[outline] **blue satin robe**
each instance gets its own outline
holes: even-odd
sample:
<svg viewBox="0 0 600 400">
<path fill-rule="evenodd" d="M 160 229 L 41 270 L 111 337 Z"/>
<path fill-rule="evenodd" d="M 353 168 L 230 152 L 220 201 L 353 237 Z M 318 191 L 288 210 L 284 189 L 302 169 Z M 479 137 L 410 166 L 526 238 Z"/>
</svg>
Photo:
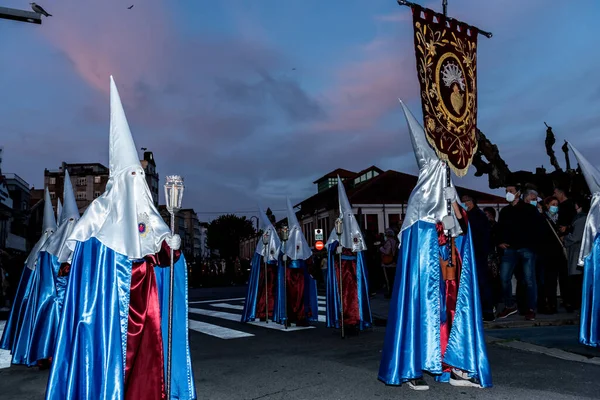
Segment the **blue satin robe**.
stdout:
<svg viewBox="0 0 600 400">
<path fill-rule="evenodd" d="M 422 377 L 425 370 L 437 376 L 436 380 L 445 382 L 449 381 L 449 373 L 443 373 L 442 361 L 448 365 L 468 372 L 470 376 L 478 379 L 483 387 L 492 387 L 491 372 L 487 356 L 474 253 L 469 229 L 467 234 L 456 238 L 455 243 L 462 260 L 462 267 L 458 289 L 456 311 L 449 337 L 448 345 L 445 354 L 441 354 L 441 320 L 445 317 L 444 292 L 444 283 L 439 259 L 440 255 L 440 248 L 435 224 L 419 221 L 402 232 L 402 245 L 400 251 L 394 288 L 390 305 L 384 345 L 378 378 L 388 385 L 400 385 L 409 380 Z"/>
<path fill-rule="evenodd" d="M 30 345 L 29 364 L 33 364 L 38 360 L 47 359 L 53 356 L 60 317 L 61 305 L 57 293 L 57 281 L 60 264 L 56 257 L 44 251 L 40 253 L 36 270 L 39 276 L 38 283 L 38 287 L 36 291 L 36 308 L 31 329 Z"/>
<path fill-rule="evenodd" d="M 32 296 L 32 291 L 35 286 L 34 282 L 38 279 L 36 271 L 24 266 L 22 274 L 8 319 L 6 323 L 2 337 L 0 340 L 0 348 L 10 351 L 12 356 L 12 363 L 17 364 L 21 364 L 25 363 L 29 355 L 29 345 L 32 321 L 33 319 L 33 309 L 30 305 L 30 300 Z"/>
<path fill-rule="evenodd" d="M 338 241 L 334 241 L 328 247 L 327 277 L 326 296 L 326 319 L 328 328 L 341 328 L 340 319 L 341 316 L 340 311 L 341 300 L 339 290 L 338 278 L 335 267 L 335 261 L 340 256 L 336 252 Z M 356 258 L 356 264 L 358 303 L 359 314 L 360 318 L 359 329 L 362 330 L 372 327 L 372 318 L 369 297 L 368 282 L 365 257 L 363 251 L 357 253 L 356 257 L 350 257 L 342 255 L 343 260 L 351 259 L 353 262 Z"/>
<path fill-rule="evenodd" d="M 313 322 L 318 321 L 318 299 L 317 284 L 314 278 L 309 274 L 307 265 L 305 260 L 287 260 L 287 269 L 302 269 L 304 276 L 304 291 L 303 295 L 304 309 L 308 315 L 309 310 L 312 316 L 306 320 Z M 273 320 L 277 323 L 282 324 L 288 319 L 287 314 L 285 298 L 286 294 L 286 277 L 285 264 L 282 258 L 279 262 L 276 291 L 277 295 L 274 307 L 274 316 Z"/>
<path fill-rule="evenodd" d="M 248 285 L 246 298 L 241 318 L 241 322 L 248 322 L 256 320 L 256 308 L 258 300 L 258 292 L 261 269 L 264 269 L 264 264 L 262 255 L 255 252 L 251 262 L 251 271 Z M 269 261 L 268 264 L 278 264 L 278 261 Z M 276 285 L 280 285 L 279 278 L 278 275 Z M 277 300 L 276 298 L 274 307 L 276 308 Z"/>
<path fill-rule="evenodd" d="M 94 237 L 85 242 L 78 242 L 73 255 L 58 334 L 57 344 L 46 391 L 46 400 L 82 400 L 86 399 L 109 400 L 123 400 L 125 395 L 124 384 L 132 260 L 106 247 Z M 173 333 L 172 388 L 172 399 L 196 399 L 191 360 L 187 338 L 187 286 L 187 268 L 182 255 L 175 266 Z M 160 302 L 165 360 L 166 365 L 166 327 L 168 316 L 165 303 L 169 268 L 156 272 Z"/>
<path fill-rule="evenodd" d="M 600 347 L 600 236 L 596 236 L 591 252 L 584 261 L 583 277 L 582 298 L 579 341 L 585 345 L 595 347 Z"/>
</svg>

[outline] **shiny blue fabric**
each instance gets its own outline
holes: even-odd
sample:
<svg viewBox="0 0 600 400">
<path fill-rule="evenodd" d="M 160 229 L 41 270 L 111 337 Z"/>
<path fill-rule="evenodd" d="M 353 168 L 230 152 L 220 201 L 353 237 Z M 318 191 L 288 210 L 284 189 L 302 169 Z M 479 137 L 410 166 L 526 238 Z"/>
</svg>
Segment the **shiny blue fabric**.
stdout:
<svg viewBox="0 0 600 400">
<path fill-rule="evenodd" d="M 56 286 L 58 272 L 60 268 L 60 264 L 56 257 L 44 251 L 40 253 L 36 270 L 39 274 L 38 285 L 36 292 L 37 297 L 35 302 L 36 306 L 35 314 L 31 329 L 29 365 L 33 365 L 38 360 L 46 359 L 53 356 L 60 317 L 61 306 L 58 300 Z"/>
<path fill-rule="evenodd" d="M 442 302 L 444 292 L 441 288 L 444 284 L 439 260 L 440 250 L 435 224 L 419 221 L 402 233 L 402 244 L 398 260 L 397 271 L 389 312 L 385 338 L 378 378 L 385 383 L 391 385 L 399 385 L 411 379 L 422 377 L 425 370 L 437 376 L 437 380 L 447 381 L 449 377 L 447 373 L 442 374 L 442 361 L 448 365 L 468 372 L 470 376 L 478 379 L 483 387 L 492 387 L 491 372 L 487 356 L 478 288 L 474 254 L 470 231 L 465 235 L 456 238 L 455 242 L 462 261 L 462 267 L 458 289 L 456 311 L 446 351 L 442 359 L 440 335 L 442 308 L 446 306 Z"/>
<path fill-rule="evenodd" d="M 582 297 L 579 340 L 581 344 L 594 347 L 600 347 L 600 236 L 597 236 L 594 240 L 591 252 L 584 261 L 583 278 Z"/>
<path fill-rule="evenodd" d="M 307 314 L 310 310 L 311 317 L 307 317 L 307 321 L 318 321 L 318 308 L 317 285 L 315 279 L 309 274 L 307 265 L 305 260 L 288 260 L 287 264 L 287 268 L 292 269 L 302 269 L 304 276 L 304 290 L 303 295 L 304 309 Z M 285 264 L 281 258 L 278 268 L 277 287 L 277 296 L 275 302 L 274 319 L 275 323 L 284 324 L 287 319 L 286 305 L 284 300 L 285 296 Z"/>
<path fill-rule="evenodd" d="M 173 302 L 172 357 L 171 400 L 193 400 L 197 398 L 190 351 L 189 344 L 187 265 L 183 253 L 174 265 L 175 275 Z M 170 266 L 155 267 L 155 271 L 160 305 L 164 360 L 165 364 L 164 369 L 165 381 L 167 376 L 168 316 L 168 304 L 170 270 Z"/>
<path fill-rule="evenodd" d="M 2 337 L 0 340 L 0 348 L 11 351 L 12 357 L 12 363 L 23 363 L 27 356 L 28 345 L 30 337 L 31 315 L 26 312 L 29 304 L 34 280 L 37 279 L 37 274 L 32 270 L 24 266 L 22 274 L 8 319 L 6 323 Z"/>
<path fill-rule="evenodd" d="M 258 291 L 261 268 L 264 269 L 264 264 L 262 256 L 255 252 L 251 263 L 251 271 L 248 285 L 246 298 L 241 318 L 241 322 L 245 322 L 254 321 L 256 318 L 256 307 L 258 299 Z M 268 264 L 275 264 L 277 261 L 272 261 Z"/>
<path fill-rule="evenodd" d="M 124 398 L 124 382 L 129 304 L 129 296 L 132 265 L 132 261 L 108 248 L 94 237 L 84 242 L 78 242 L 73 253 L 71 266 L 58 333 L 54 359 L 51 367 L 46 394 L 46 400 L 70 400 L 81 399 L 116 400 Z"/>
<path fill-rule="evenodd" d="M 327 327 L 332 328 L 340 328 L 340 299 L 338 279 L 335 268 L 335 259 L 340 256 L 336 252 L 338 241 L 335 241 L 329 244 L 328 249 L 326 300 L 326 315 Z M 369 298 L 365 256 L 363 252 L 358 252 L 356 257 L 349 257 L 342 254 L 342 260 L 352 260 L 356 259 L 357 286 L 359 314 L 360 318 L 359 329 L 361 330 L 372 327 L 372 318 Z"/>
</svg>

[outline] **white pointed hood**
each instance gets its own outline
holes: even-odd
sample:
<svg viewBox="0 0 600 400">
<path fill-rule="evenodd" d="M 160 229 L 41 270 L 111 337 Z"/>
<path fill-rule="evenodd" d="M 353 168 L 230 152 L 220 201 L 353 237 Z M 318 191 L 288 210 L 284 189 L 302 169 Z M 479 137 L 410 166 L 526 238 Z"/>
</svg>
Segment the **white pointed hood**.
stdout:
<svg viewBox="0 0 600 400">
<path fill-rule="evenodd" d="M 69 262 L 71 261 L 72 250 L 65 244 L 80 217 L 69 173 L 65 169 L 64 186 L 63 193 L 64 207 L 62 208 L 61 219 L 59 226 L 55 234 L 50 237 L 39 251 L 45 251 L 56 257 L 60 263 Z"/>
<path fill-rule="evenodd" d="M 140 259 L 147 255 L 159 252 L 164 239 L 170 235 L 170 229 L 163 220 L 155 206 L 142 169 L 116 85 L 111 75 L 110 82 L 110 95 L 111 99 L 109 159 L 110 173 L 105 192 L 93 201 L 77 224 L 67 242 L 70 249 L 74 250 L 76 242 L 83 242 L 94 237 L 111 249 L 132 259 Z"/>
<path fill-rule="evenodd" d="M 578 262 L 579 265 L 584 265 L 584 261 L 591 252 L 594 241 L 600 232 L 600 171 L 596 168 L 570 143 L 568 144 L 576 157 L 592 196 L 589 213 L 587 217 L 582 240 Z"/>
<path fill-rule="evenodd" d="M 265 250 L 262 240 L 262 235 L 258 240 L 255 252 L 259 254 L 263 257 L 268 256 L 269 261 L 277 261 L 279 256 L 281 245 L 280 239 L 277 232 L 269 219 L 263 210 L 259 205 L 259 210 L 260 228 L 263 232 L 263 235 L 268 232 L 269 236 L 269 240 Z"/>
<path fill-rule="evenodd" d="M 363 251 L 367 249 L 359 224 L 354 215 L 352 207 L 349 202 L 343 183 L 340 177 L 337 177 L 338 183 L 339 215 L 343 222 L 343 231 L 341 237 L 341 247 L 350 249 L 354 252 Z M 326 244 L 326 246 L 339 239 L 334 227 Z"/>
<path fill-rule="evenodd" d="M 53 234 L 57 228 L 56 222 L 54 218 L 54 212 L 48 188 L 45 189 L 44 210 L 42 232 L 41 237 L 32 249 L 25 263 L 28 268 L 32 270 L 35 270 L 37 263 L 40 250 L 46 242 Z"/>
<path fill-rule="evenodd" d="M 291 260 L 305 260 L 311 257 L 312 251 L 303 233 L 289 198 L 287 198 L 287 214 L 289 234 L 287 243 L 286 241 L 284 252 Z"/>
<path fill-rule="evenodd" d="M 57 201 L 57 205 L 56 218 L 58 226 L 60 226 L 61 222 L 62 208 L 62 204 L 60 198 L 58 198 Z"/>
<path fill-rule="evenodd" d="M 438 157 L 427 141 L 423 127 L 418 123 L 414 116 L 401 100 L 399 100 L 406 119 L 413 148 L 419 169 L 418 181 L 409 198 L 408 204 L 401 231 L 398 237 L 401 241 L 402 231 L 409 228 L 418 221 L 423 221 L 435 224 L 441 221 L 443 217 L 447 215 L 447 206 L 444 197 L 444 189 L 446 185 L 446 165 Z M 455 227 L 450 234 L 455 237 L 463 233 L 454 213 L 451 214 L 455 219 Z"/>
</svg>

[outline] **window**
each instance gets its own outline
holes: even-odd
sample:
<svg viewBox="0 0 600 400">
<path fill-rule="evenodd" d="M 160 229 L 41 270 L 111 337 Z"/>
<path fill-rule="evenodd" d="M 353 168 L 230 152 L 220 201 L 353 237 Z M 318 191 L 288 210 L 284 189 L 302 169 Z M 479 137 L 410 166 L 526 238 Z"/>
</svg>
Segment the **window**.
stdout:
<svg viewBox="0 0 600 400">
<path fill-rule="evenodd" d="M 52 200 L 56 199 L 56 195 L 55 192 L 50 192 L 50 197 Z"/>
<path fill-rule="evenodd" d="M 54 177 L 50 177 L 49 180 L 49 185 L 55 185 L 56 183 L 56 178 Z"/>
<path fill-rule="evenodd" d="M 313 222 L 307 222 L 309 223 L 304 223 L 303 228 L 304 234 L 309 245 L 314 241 L 314 235 L 313 226 Z"/>
<path fill-rule="evenodd" d="M 80 186 L 86 186 L 87 182 L 87 178 L 83 177 L 81 178 L 77 178 L 77 185 Z"/>
<path fill-rule="evenodd" d="M 94 194 L 94 198 L 96 198 L 100 197 L 101 193 L 100 191 L 95 191 Z"/>
<path fill-rule="evenodd" d="M 388 227 L 393 229 L 400 228 L 399 224 L 400 222 L 400 214 L 388 214 Z"/>
<path fill-rule="evenodd" d="M 86 200 L 87 198 L 86 192 L 78 191 L 76 195 L 76 199 L 79 200 Z"/>
<path fill-rule="evenodd" d="M 372 232 L 370 233 L 379 234 L 378 216 L 377 214 L 365 214 L 366 220 L 366 230 Z"/>
<path fill-rule="evenodd" d="M 329 219 L 328 217 L 318 218 L 317 228 L 323 229 L 323 231 L 324 239 L 327 240 L 327 236 L 328 236 L 330 232 L 329 229 Z"/>
<path fill-rule="evenodd" d="M 95 176 L 94 179 L 94 183 L 98 184 L 101 183 L 101 176 Z"/>
</svg>

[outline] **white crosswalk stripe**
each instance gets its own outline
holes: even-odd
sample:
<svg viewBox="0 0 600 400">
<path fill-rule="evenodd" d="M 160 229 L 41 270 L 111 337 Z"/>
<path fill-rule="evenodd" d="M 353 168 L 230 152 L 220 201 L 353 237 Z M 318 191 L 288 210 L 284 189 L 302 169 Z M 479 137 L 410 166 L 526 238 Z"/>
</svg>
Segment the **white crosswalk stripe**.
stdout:
<svg viewBox="0 0 600 400">
<path fill-rule="evenodd" d="M 256 331 L 246 332 L 248 326 L 264 328 L 274 331 L 287 332 L 300 331 L 317 328 L 314 325 L 305 327 L 294 326 L 293 324 L 286 329 L 285 326 L 270 321 L 267 323 L 260 321 L 254 321 L 246 323 L 241 323 L 241 316 L 244 306 L 245 298 L 232 298 L 228 299 L 191 301 L 190 305 L 198 304 L 200 308 L 189 307 L 190 321 L 189 326 L 190 330 L 225 340 L 252 337 L 256 335 Z M 318 296 L 318 322 L 322 323 L 326 322 L 326 303 L 325 296 Z M 219 325 L 214 319 L 220 319 L 229 322 L 225 323 L 228 327 Z M 233 330 L 231 327 L 231 322 L 239 323 Z"/>
<path fill-rule="evenodd" d="M 0 349 L 0 369 L 2 369 L 10 367 L 11 363 L 11 358 L 10 351 L 8 350 Z M 6 322 L 7 321 L 0 321 L 0 337 L 2 337 L 4 330 Z"/>
<path fill-rule="evenodd" d="M 189 322 L 189 329 L 223 339 L 235 339 L 245 337 L 251 337 L 255 335 L 248 333 L 227 328 L 203 322 L 190 319 Z"/>
</svg>

